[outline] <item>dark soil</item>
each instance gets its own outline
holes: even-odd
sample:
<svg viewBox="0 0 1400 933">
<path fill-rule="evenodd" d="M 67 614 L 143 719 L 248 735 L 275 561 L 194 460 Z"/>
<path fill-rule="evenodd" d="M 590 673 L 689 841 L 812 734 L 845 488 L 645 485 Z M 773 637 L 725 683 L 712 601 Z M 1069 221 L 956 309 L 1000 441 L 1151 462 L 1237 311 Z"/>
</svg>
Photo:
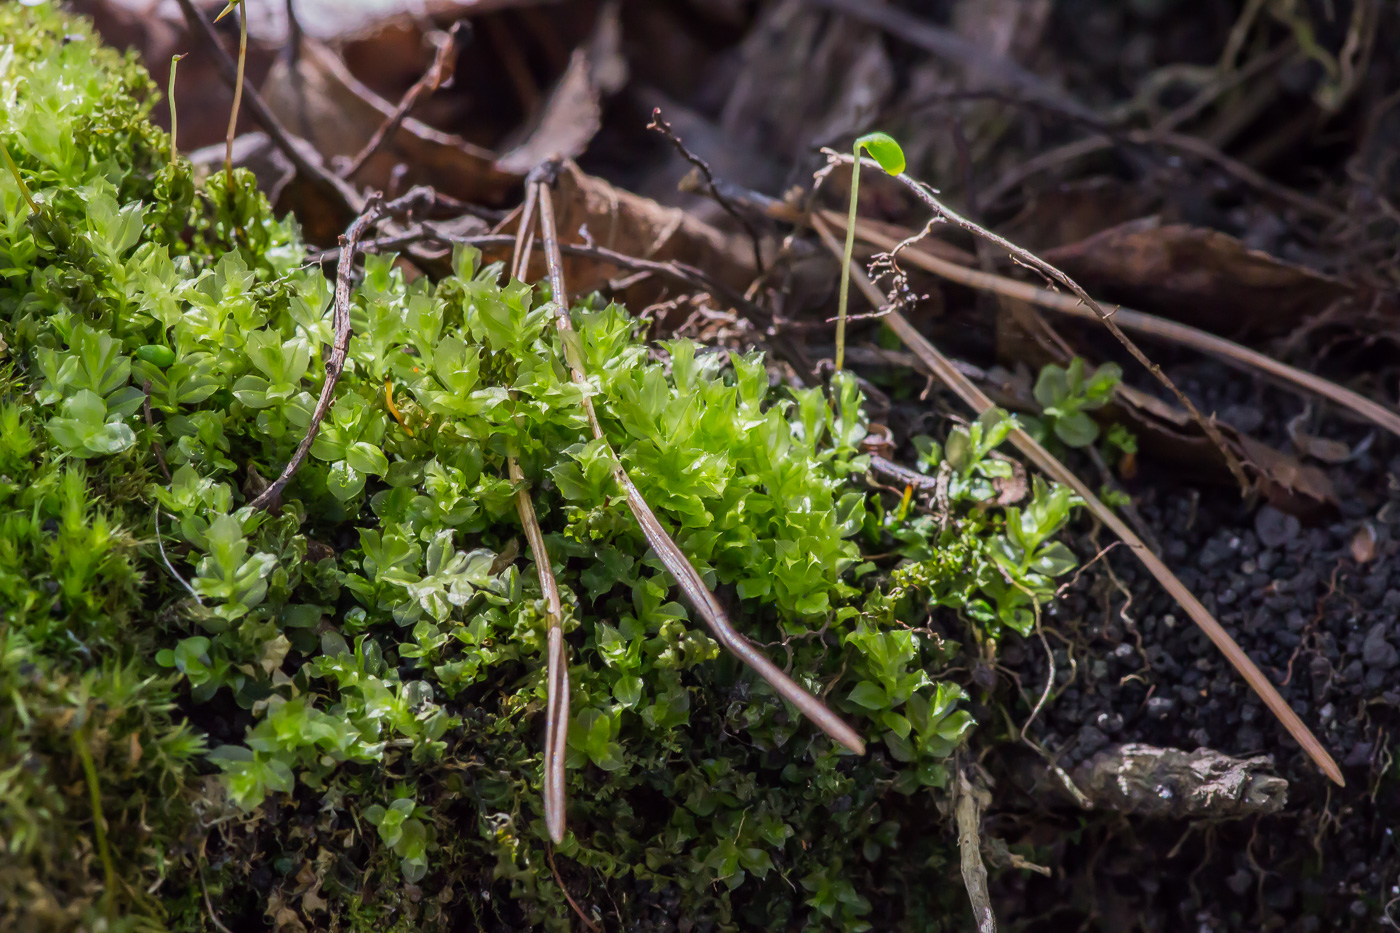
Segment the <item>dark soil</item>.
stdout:
<svg viewBox="0 0 1400 933">
<path fill-rule="evenodd" d="M 1400 855 L 1389 820 L 1400 800 L 1394 776 L 1393 737 L 1400 705 L 1400 565 L 1400 460 L 1394 438 L 1373 437 L 1366 427 L 1328 418 L 1323 433 L 1360 451 L 1351 462 L 1328 468 L 1341 502 L 1335 515 L 1313 524 L 1240 497 L 1237 491 L 1186 485 L 1149 467 L 1132 486 L 1138 509 L 1163 547 L 1165 559 L 1276 685 L 1342 765 L 1348 784 L 1340 790 L 1325 779 L 1204 636 L 1129 554 L 1117 548 L 1092 567 L 1050 612 L 1046 627 L 1055 664 L 1055 694 L 1030 731 L 1068 769 L 1111 743 L 1139 742 L 1186 749 L 1204 746 L 1238 756 L 1269 754 L 1290 784 L 1288 807 L 1282 814 L 1208 825 L 1066 814 L 1058 833 L 1048 834 L 1044 810 L 1012 808 L 1000 818 L 1008 838 L 1055 839 L 1042 851 L 1057 871 L 1051 880 L 1026 873 L 1004 874 L 997 893 L 1003 918 L 1035 930 L 1371 930 L 1380 927 L 1400 872 Z M 1170 372 L 1202 408 L 1259 420 L 1258 436 L 1284 445 L 1283 425 L 1302 410 L 1302 401 L 1213 364 L 1179 365 Z M 1034 698 L 1043 689 L 1049 666 L 1036 639 L 1006 648 L 1001 661 Z M 1085 534 L 1079 547 L 1086 556 L 1109 539 Z"/>
</svg>

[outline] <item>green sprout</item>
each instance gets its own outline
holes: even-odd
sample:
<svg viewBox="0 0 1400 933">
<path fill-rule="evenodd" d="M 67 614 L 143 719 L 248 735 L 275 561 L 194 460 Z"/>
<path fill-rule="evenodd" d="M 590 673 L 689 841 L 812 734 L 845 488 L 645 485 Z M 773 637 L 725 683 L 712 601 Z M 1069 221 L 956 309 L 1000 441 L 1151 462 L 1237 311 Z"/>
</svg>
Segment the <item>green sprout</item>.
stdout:
<svg viewBox="0 0 1400 933">
<path fill-rule="evenodd" d="M 168 87 L 168 97 L 171 117 L 170 138 L 170 163 L 172 167 L 176 164 L 178 156 L 177 140 L 178 136 L 178 122 L 175 98 L 176 74 L 178 64 L 188 53 L 172 55 Z"/>
<path fill-rule="evenodd" d="M 228 190 L 233 191 L 232 162 L 232 153 L 238 115 L 241 103 L 247 53 L 248 25 L 246 9 L 239 9 L 240 39 L 234 96 L 226 138 L 225 172 Z M 216 23 L 236 8 L 242 6 L 245 0 L 231 0 L 215 19 Z M 172 87 L 174 76 L 172 70 Z"/>
<path fill-rule="evenodd" d="M 1099 427 L 1087 412 L 1099 409 L 1108 404 L 1122 376 L 1121 368 L 1113 363 L 1106 363 L 1091 372 L 1086 371 L 1085 359 L 1074 357 L 1066 368 L 1047 363 L 1037 378 L 1033 393 L 1047 421 L 1047 426 L 1060 441 L 1073 448 L 1087 447 L 1099 437 Z"/>
<path fill-rule="evenodd" d="M 6 146 L 0 143 L 0 154 L 3 158 L 6 166 L 14 178 L 24 199 L 34 213 L 39 213 L 39 208 L 22 176 L 18 167 L 13 160 Z"/>
<path fill-rule="evenodd" d="M 850 274 L 849 269 L 853 254 L 861 157 L 861 149 L 867 151 L 888 174 L 898 175 L 903 172 L 906 164 L 904 155 L 898 143 L 887 134 L 876 132 L 859 137 L 854 144 L 848 221 L 840 289 L 836 339 L 835 367 L 838 372 L 842 369 L 844 360 L 844 348 Z"/>
</svg>

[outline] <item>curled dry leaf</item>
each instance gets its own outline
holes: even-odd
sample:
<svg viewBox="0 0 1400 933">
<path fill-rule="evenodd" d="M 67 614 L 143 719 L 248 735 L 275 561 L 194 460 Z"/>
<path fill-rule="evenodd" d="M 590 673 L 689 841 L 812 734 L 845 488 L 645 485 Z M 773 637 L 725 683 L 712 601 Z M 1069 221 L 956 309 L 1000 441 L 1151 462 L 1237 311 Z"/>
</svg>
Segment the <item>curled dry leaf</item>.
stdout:
<svg viewBox="0 0 1400 933">
<path fill-rule="evenodd" d="M 1368 523 L 1360 528 L 1350 542 L 1350 550 L 1352 558 L 1359 564 L 1367 564 L 1377 557 L 1377 537 L 1374 527 Z"/>
<path fill-rule="evenodd" d="M 1138 461 L 1185 471 L 1214 481 L 1229 482 L 1231 478 L 1213 442 L 1203 435 L 1185 412 L 1149 394 L 1125 385 L 1119 385 L 1114 402 L 1100 411 L 1105 419 L 1122 423 L 1137 436 L 1139 444 Z M 1309 517 L 1338 504 L 1334 487 L 1326 473 L 1256 439 L 1225 423 L 1217 421 L 1217 427 L 1228 446 L 1239 459 L 1257 490 L 1280 510 Z"/>
<path fill-rule="evenodd" d="M 1076 243 L 1048 250 L 1043 257 L 1106 298 L 1218 333 L 1276 334 L 1286 332 L 1307 318 L 1352 295 L 1352 289 L 1346 282 L 1251 249 L 1234 237 L 1216 231 L 1181 225 L 1164 225 L 1153 217 L 1116 226 Z"/>
<path fill-rule="evenodd" d="M 1308 424 L 1312 416 L 1312 410 L 1310 406 L 1301 413 L 1287 422 L 1287 430 L 1291 443 L 1300 454 L 1330 464 L 1337 464 L 1345 462 L 1353 456 L 1352 448 L 1343 442 L 1314 435 L 1309 432 Z"/>
</svg>

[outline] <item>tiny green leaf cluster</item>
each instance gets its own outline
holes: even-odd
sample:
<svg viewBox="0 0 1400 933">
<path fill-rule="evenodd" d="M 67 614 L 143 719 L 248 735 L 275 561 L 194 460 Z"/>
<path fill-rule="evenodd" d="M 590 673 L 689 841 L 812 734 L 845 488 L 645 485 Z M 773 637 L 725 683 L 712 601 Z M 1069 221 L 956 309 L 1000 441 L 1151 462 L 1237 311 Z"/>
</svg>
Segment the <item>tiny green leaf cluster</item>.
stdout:
<svg viewBox="0 0 1400 933">
<path fill-rule="evenodd" d="M 959 686 L 940 677 L 959 654 L 953 632 L 1021 630 L 1074 558 L 1053 540 L 1072 504 L 1066 492 L 1038 485 L 1022 510 L 994 505 L 1013 468 L 993 455 L 1010 422 L 991 417 L 922 443 L 921 463 L 948 491 L 932 513 L 897 514 L 859 485 L 865 424 L 854 379 L 839 374 L 828 389 L 776 389 L 761 357 L 715 353 L 685 340 L 648 343 L 643 322 L 601 301 L 571 308 L 588 385 L 572 381 L 545 292 L 461 249 L 443 281 L 408 277 L 394 257 L 368 257 L 353 289 L 349 358 L 329 414 L 277 511 L 248 504 L 289 459 L 309 426 L 332 340 L 331 286 L 243 171 L 195 180 L 144 116 L 153 90 L 140 68 L 96 47 L 85 27 L 44 7 L 0 6 L 0 31 L 14 43 L 0 62 L 0 137 L 18 173 L 0 174 L 0 602 L 0 928 L 206 929 L 202 876 L 226 918 L 257 918 L 274 902 L 313 924 L 349 929 L 451 929 L 466 923 L 567 929 L 567 909 L 547 863 L 540 799 L 545 613 L 504 466 L 513 457 L 525 475 L 561 589 L 572 662 L 568 769 L 571 833 L 557 852 L 576 886 L 606 886 L 631 924 L 676 911 L 736 927 L 867 930 L 961 905 L 945 840 L 927 831 L 949 756 L 974 729 Z M 880 744 L 859 760 L 837 749 L 698 628 L 615 488 L 610 449 L 745 633 Z M 599 410 L 608 445 L 593 440 L 579 403 L 586 392 Z M 122 883 L 105 888 L 102 867 L 109 854 Z"/>
<path fill-rule="evenodd" d="M 1086 373 L 1084 359 L 1075 356 L 1065 368 L 1052 363 L 1042 368 L 1033 390 L 1034 398 L 1041 408 L 1045 428 L 1066 445 L 1075 449 L 1091 446 L 1099 437 L 1099 426 L 1088 413 L 1103 407 L 1110 401 L 1114 390 L 1121 380 L 1122 370 L 1116 363 L 1105 363 L 1091 373 Z"/>
</svg>

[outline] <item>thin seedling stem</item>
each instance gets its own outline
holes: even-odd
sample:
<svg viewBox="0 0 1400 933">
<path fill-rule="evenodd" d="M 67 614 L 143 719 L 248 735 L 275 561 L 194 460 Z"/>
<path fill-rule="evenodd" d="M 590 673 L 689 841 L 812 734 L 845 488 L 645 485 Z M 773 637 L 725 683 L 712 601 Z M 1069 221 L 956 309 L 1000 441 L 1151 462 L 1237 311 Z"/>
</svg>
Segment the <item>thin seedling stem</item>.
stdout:
<svg viewBox="0 0 1400 933">
<path fill-rule="evenodd" d="M 859 178 L 861 161 L 860 156 L 860 141 L 854 146 L 850 187 L 850 198 L 845 246 L 842 263 L 836 335 L 835 368 L 838 372 L 842 369 L 844 360 L 844 351 L 851 263 L 854 249 Z"/>
<path fill-rule="evenodd" d="M 32 211 L 37 214 L 39 212 L 39 208 L 33 197 L 16 164 L 10 155 L 6 146 L 0 142 L 0 152 L 8 169 L 13 176 L 20 190 L 22 196 Z"/>
<path fill-rule="evenodd" d="M 233 102 L 226 137 L 225 173 L 228 191 L 232 192 L 233 184 L 233 146 L 245 79 L 245 70 L 247 53 L 248 25 L 246 11 L 243 7 L 245 0 L 230 0 L 228 6 L 216 17 L 215 23 L 237 7 L 240 26 L 240 39 Z"/>
<path fill-rule="evenodd" d="M 114 919 L 113 899 L 117 888 L 117 877 L 108 842 L 101 800 L 100 785 L 95 765 L 82 726 L 73 731 L 73 744 L 81 763 L 88 788 L 93 816 L 95 840 L 104 871 L 105 887 L 103 898 L 104 907 L 109 919 Z"/>
<path fill-rule="evenodd" d="M 189 53 L 181 53 L 172 56 L 170 70 L 168 86 L 168 100 L 171 118 L 170 141 L 170 163 L 173 168 L 178 160 L 178 118 L 175 97 L 176 77 L 177 65 Z"/>
</svg>

